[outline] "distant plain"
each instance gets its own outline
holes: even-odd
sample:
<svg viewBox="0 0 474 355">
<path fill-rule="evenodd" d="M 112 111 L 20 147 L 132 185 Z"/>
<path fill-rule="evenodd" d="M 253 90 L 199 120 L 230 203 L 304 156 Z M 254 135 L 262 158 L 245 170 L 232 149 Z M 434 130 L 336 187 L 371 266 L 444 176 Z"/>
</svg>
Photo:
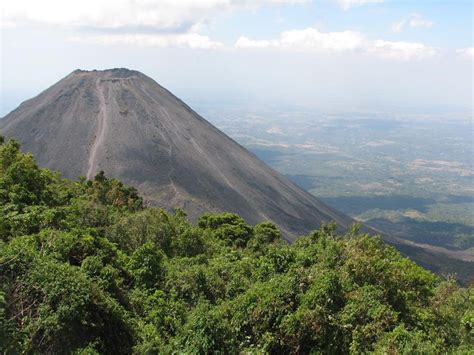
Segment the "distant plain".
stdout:
<svg viewBox="0 0 474 355">
<path fill-rule="evenodd" d="M 474 167 L 473 128 L 469 112 L 456 111 L 428 114 L 416 109 L 414 114 L 403 110 L 381 111 L 358 110 L 341 112 L 327 112 L 298 108 L 252 107 L 236 105 L 209 105 L 196 103 L 194 107 L 208 120 L 250 150 L 267 163 L 305 189 L 339 210 L 377 229 L 419 244 L 436 246 L 455 251 L 464 251 L 469 259 L 474 259 Z"/>
</svg>

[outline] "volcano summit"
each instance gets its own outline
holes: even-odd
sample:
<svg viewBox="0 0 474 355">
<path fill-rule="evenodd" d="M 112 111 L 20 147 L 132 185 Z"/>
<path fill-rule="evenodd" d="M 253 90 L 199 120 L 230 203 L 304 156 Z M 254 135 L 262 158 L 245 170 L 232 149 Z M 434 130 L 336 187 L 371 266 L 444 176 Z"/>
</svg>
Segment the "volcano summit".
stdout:
<svg viewBox="0 0 474 355">
<path fill-rule="evenodd" d="M 352 223 L 352 219 L 332 209 L 266 165 L 254 155 L 209 123 L 178 98 L 150 78 L 139 72 L 126 69 L 112 69 L 101 71 L 75 71 L 36 97 L 26 101 L 0 121 L 0 130 L 4 136 L 18 139 L 25 150 L 33 153 L 41 166 L 58 170 L 67 178 L 92 177 L 100 171 L 136 187 L 149 203 L 167 208 L 182 207 L 192 219 L 207 211 L 226 211 L 238 213 L 250 223 L 269 220 L 278 225 L 286 237 L 290 239 L 318 227 L 322 221 L 336 221 L 340 227 L 346 228 Z"/>
</svg>

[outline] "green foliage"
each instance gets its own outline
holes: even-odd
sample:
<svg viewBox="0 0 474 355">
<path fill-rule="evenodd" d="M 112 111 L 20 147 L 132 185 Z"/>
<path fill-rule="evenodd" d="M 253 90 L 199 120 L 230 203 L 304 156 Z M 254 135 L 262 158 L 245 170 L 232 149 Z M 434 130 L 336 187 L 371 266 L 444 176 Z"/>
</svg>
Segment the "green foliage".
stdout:
<svg viewBox="0 0 474 355">
<path fill-rule="evenodd" d="M 137 248 L 130 258 L 126 266 L 133 280 L 133 283 L 135 287 L 148 289 L 159 288 L 161 282 L 163 278 L 164 270 L 163 262 L 164 256 L 160 249 L 156 248 L 152 243 L 148 242 Z"/>
<path fill-rule="evenodd" d="M 266 247 L 270 244 L 281 240 L 281 234 L 278 228 L 273 224 L 267 221 L 257 224 L 254 228 L 253 238 L 249 242 L 249 247 L 255 251 L 264 251 Z"/>
<path fill-rule="evenodd" d="M 230 326 L 226 320 L 219 312 L 220 310 L 211 306 L 206 302 L 200 302 L 190 313 L 185 324 L 180 331 L 171 345 L 178 353 L 207 354 L 213 353 L 220 354 L 226 354 L 232 352 L 236 347 L 235 340 Z"/>
<path fill-rule="evenodd" d="M 232 213 L 226 213 L 215 215 L 206 213 L 198 220 L 198 226 L 203 229 L 210 231 L 213 236 L 225 242 L 225 244 L 240 247 L 245 247 L 247 243 L 253 235 L 253 229 L 245 223 L 243 219 L 237 215 Z"/>
<path fill-rule="evenodd" d="M 154 208 L 145 208 L 136 191 L 101 173 L 92 180 L 70 181 L 37 166 L 31 155 L 21 153 L 17 142 L 0 140 L 0 348 L 2 353 L 63 353 L 86 354 L 109 353 L 191 353 L 196 354 L 219 353 L 361 353 L 394 354 L 469 353 L 474 343 L 474 293 L 472 288 L 460 288 L 453 280 L 442 280 L 405 258 L 378 238 L 361 235 L 355 226 L 344 235 L 336 235 L 335 224 L 327 224 L 291 245 L 282 242 L 279 229 L 268 221 L 252 227 L 236 214 L 203 214 L 196 226 L 189 223 L 182 209 L 170 213 Z"/>
</svg>

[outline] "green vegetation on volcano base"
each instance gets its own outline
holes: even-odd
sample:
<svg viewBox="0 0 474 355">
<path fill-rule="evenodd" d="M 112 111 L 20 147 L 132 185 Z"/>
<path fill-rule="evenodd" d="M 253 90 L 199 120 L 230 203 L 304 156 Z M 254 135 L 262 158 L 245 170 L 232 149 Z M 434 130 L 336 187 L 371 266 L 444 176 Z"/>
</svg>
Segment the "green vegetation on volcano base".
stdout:
<svg viewBox="0 0 474 355">
<path fill-rule="evenodd" d="M 178 209 L 172 214 L 159 209 L 145 207 L 135 190 L 99 173 L 94 180 L 65 181 L 56 173 L 38 167 L 31 155 L 21 153 L 17 142 L 0 140 L 0 348 L 2 353 L 214 353 L 408 353 L 447 353 L 468 354 L 474 346 L 474 297 L 472 288 L 461 288 L 452 280 L 444 280 L 410 261 L 377 238 L 359 234 L 356 227 L 341 236 L 335 235 L 334 226 L 326 225 L 290 245 L 281 241 L 279 229 L 266 221 L 251 227 L 235 214 L 204 214 L 195 226 L 188 222 L 185 213 Z"/>
</svg>

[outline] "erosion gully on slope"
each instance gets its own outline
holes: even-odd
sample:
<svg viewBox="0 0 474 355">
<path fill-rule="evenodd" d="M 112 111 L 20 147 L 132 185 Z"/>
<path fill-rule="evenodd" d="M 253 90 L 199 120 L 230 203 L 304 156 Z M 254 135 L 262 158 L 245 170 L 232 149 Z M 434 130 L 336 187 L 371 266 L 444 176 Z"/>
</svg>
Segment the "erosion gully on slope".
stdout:
<svg viewBox="0 0 474 355">
<path fill-rule="evenodd" d="M 102 144 L 105 134 L 107 128 L 106 111 L 106 102 L 102 86 L 100 84 L 101 79 L 99 77 L 96 82 L 96 86 L 97 94 L 100 103 L 100 107 L 99 112 L 97 117 L 98 123 L 97 131 L 95 137 L 90 153 L 88 163 L 88 170 L 86 175 L 88 179 L 92 179 L 94 173 L 97 173 L 96 168 L 96 158 L 98 147 Z"/>
</svg>

